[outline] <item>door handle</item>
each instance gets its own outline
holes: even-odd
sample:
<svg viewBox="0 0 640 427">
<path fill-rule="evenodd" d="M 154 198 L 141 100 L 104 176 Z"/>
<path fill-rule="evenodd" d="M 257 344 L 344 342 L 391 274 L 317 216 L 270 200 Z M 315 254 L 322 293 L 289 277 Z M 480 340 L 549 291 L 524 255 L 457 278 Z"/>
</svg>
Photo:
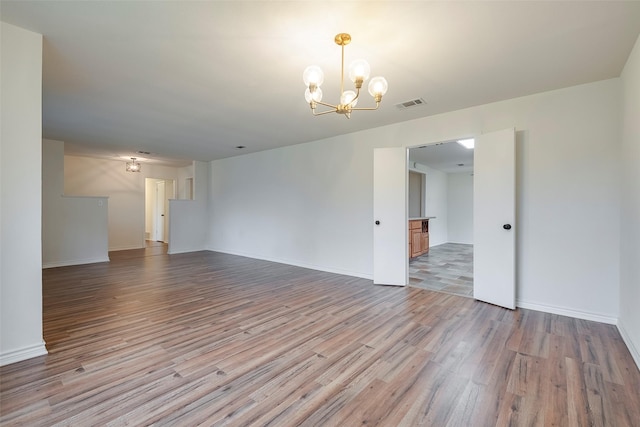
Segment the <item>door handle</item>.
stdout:
<svg viewBox="0 0 640 427">
<path fill-rule="evenodd" d="M 380 225 L 380 221 L 378 220 L 376 220 L 375 223 L 375 225 Z"/>
<path fill-rule="evenodd" d="M 162 217 L 166 216 L 164 215 L 166 214 L 161 214 Z"/>
<path fill-rule="evenodd" d="M 504 224 L 503 227 L 503 229 L 508 230 L 510 230 L 512 228 L 511 224 Z"/>
</svg>

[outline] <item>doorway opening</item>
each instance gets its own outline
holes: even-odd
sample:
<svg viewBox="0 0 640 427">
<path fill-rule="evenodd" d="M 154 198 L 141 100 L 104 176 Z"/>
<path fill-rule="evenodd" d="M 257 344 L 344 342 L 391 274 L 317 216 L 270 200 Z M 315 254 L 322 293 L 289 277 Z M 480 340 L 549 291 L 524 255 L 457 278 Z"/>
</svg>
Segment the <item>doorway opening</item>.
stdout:
<svg viewBox="0 0 640 427">
<path fill-rule="evenodd" d="M 428 219 L 428 248 L 422 248 L 422 254 L 414 257 L 408 256 L 408 285 L 415 287 L 467 297 L 473 297 L 473 164 L 474 158 L 473 149 L 467 149 L 455 141 L 442 141 L 434 144 L 408 148 L 408 203 L 410 219 Z"/>
<path fill-rule="evenodd" d="M 169 179 L 165 179 L 145 178 L 145 240 L 148 246 L 150 242 L 159 242 L 169 244 L 169 200 L 175 198 L 176 191 L 175 186 L 175 180 Z"/>
<path fill-rule="evenodd" d="M 513 310 L 516 306 L 516 132 L 514 127 L 480 134 L 477 138 L 473 150 L 474 173 L 473 186 L 473 299 L 485 302 Z M 438 227 L 430 227 L 429 222 L 435 225 L 437 214 L 422 220 L 415 219 L 421 226 L 414 227 L 413 221 L 408 221 L 408 155 L 411 146 L 374 148 L 373 165 L 373 209 L 374 215 L 373 238 L 373 284 L 405 286 L 409 283 L 407 251 L 419 248 L 422 253 L 422 239 L 413 239 L 415 233 L 422 233 L 433 247 L 438 243 Z M 431 195 L 427 196 L 427 215 L 431 216 L 430 211 Z M 427 189 L 433 180 L 427 175 Z M 408 240 L 410 229 L 412 239 Z"/>
</svg>

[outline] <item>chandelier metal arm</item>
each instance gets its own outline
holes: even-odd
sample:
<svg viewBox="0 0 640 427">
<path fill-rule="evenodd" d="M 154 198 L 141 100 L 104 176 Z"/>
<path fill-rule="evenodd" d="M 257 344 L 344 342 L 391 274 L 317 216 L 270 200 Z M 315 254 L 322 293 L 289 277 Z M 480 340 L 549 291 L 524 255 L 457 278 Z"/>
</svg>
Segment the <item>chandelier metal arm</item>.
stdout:
<svg viewBox="0 0 640 427">
<path fill-rule="evenodd" d="M 351 111 L 355 111 L 372 110 L 377 110 L 380 104 L 381 103 L 376 103 L 376 106 L 374 107 L 357 107 L 351 108 Z"/>
<path fill-rule="evenodd" d="M 356 96 L 347 104 L 345 105 L 350 107 L 350 109 L 356 109 L 350 106 L 357 102 L 358 98 L 359 98 L 360 90 L 358 87 L 356 90 Z"/>
<path fill-rule="evenodd" d="M 314 116 L 317 116 L 326 114 L 330 113 L 334 113 L 338 110 L 337 106 L 319 101 L 314 101 L 310 103 L 310 107 Z M 316 112 L 316 105 L 319 105 L 317 104 L 325 106 L 331 108 L 328 110 L 320 112 Z"/>
<path fill-rule="evenodd" d="M 331 104 L 320 101 L 314 101 L 316 105 L 317 104 L 322 105 L 333 109 L 336 110 L 337 110 L 338 106 L 336 105 Z"/>
<path fill-rule="evenodd" d="M 341 83 L 340 94 L 344 93 L 344 49 L 345 45 L 344 42 L 341 46 L 342 55 L 341 64 Z"/>
<path fill-rule="evenodd" d="M 327 114 L 331 113 L 335 113 L 336 111 L 335 109 L 331 110 L 329 110 L 317 113 L 314 108 L 313 110 L 312 108 L 312 112 L 314 116 L 318 116 Z"/>
</svg>

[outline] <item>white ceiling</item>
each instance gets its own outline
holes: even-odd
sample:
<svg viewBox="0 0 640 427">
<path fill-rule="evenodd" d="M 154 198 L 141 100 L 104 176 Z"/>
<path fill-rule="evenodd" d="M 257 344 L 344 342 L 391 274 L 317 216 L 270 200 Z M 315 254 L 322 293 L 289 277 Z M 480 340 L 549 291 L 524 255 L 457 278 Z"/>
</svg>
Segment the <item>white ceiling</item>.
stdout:
<svg viewBox="0 0 640 427">
<path fill-rule="evenodd" d="M 409 162 L 416 162 L 434 169 L 447 173 L 468 173 L 473 171 L 474 159 L 474 153 L 473 149 L 466 149 L 455 141 L 444 141 L 439 143 L 435 144 L 412 148 L 409 151 Z"/>
<path fill-rule="evenodd" d="M 224 1 L 0 1 L 1 20 L 44 34 L 43 95 L 43 133 L 46 138 L 62 140 L 86 153 L 96 150 L 114 157 L 131 156 L 140 150 L 153 153 L 148 157 L 205 161 L 310 141 L 496 101 L 619 76 L 640 30 L 640 2 L 470 1 L 380 1 Z M 354 112 L 351 120 L 336 114 L 313 118 L 304 100 L 301 73 L 307 65 L 318 64 L 325 70 L 324 101 L 335 103 L 338 99 L 340 48 L 332 40 L 338 32 L 350 32 L 354 40 L 345 49 L 345 62 L 362 57 L 370 62 L 373 75 L 384 75 L 390 86 L 378 112 Z M 394 104 L 422 97 L 427 105 L 401 111 Z M 359 106 L 374 105 L 369 99 L 362 99 Z"/>
</svg>

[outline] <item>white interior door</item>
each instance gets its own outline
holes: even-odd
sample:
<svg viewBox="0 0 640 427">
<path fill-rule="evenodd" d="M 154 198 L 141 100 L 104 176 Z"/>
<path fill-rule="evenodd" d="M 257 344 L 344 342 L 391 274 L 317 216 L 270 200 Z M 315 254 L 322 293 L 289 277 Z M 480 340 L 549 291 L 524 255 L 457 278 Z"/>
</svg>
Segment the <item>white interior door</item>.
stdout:
<svg viewBox="0 0 640 427">
<path fill-rule="evenodd" d="M 373 210 L 374 215 L 373 234 L 374 245 L 373 264 L 373 278 L 374 284 L 394 285 L 405 286 L 407 282 L 408 231 L 407 218 L 407 149 L 402 147 L 394 147 L 392 148 L 380 148 L 374 149 Z"/>
<path fill-rule="evenodd" d="M 511 128 L 482 135 L 476 138 L 474 152 L 474 285 L 474 298 L 483 301 L 511 309 L 515 309 L 515 240 L 516 234 L 515 213 L 515 129 Z"/>
<path fill-rule="evenodd" d="M 156 182 L 156 206 L 155 213 L 156 211 L 155 228 L 155 240 L 163 242 L 164 241 L 165 219 L 165 182 L 161 180 Z"/>
</svg>

